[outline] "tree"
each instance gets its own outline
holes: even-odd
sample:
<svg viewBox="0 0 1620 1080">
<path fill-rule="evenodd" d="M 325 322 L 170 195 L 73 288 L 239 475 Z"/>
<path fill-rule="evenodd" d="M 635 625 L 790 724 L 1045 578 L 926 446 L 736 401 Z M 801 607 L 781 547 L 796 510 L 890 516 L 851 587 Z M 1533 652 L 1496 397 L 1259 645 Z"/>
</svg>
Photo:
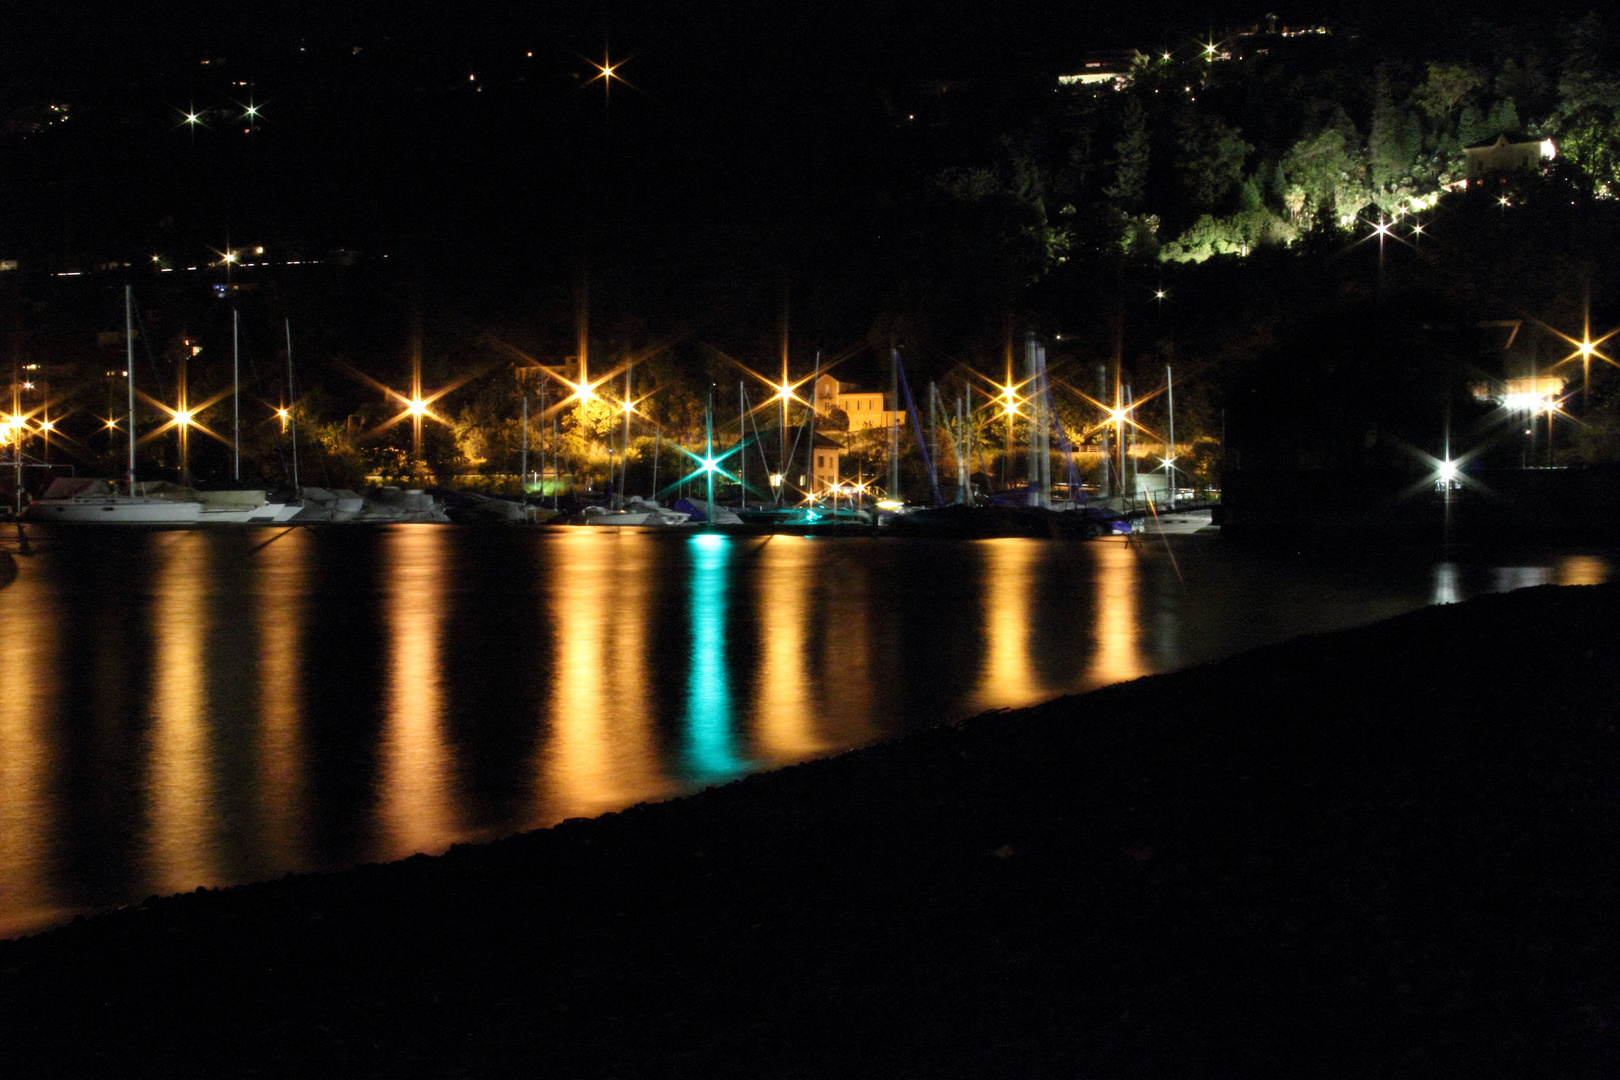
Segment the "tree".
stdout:
<svg viewBox="0 0 1620 1080">
<path fill-rule="evenodd" d="M 1375 76 L 1374 102 L 1368 138 L 1369 181 L 1377 191 L 1392 192 L 1413 174 L 1422 146 L 1421 127 L 1417 117 L 1395 104 L 1388 68 L 1380 67 Z"/>
<path fill-rule="evenodd" d="M 949 198 L 953 211 L 962 218 L 962 229 L 953 235 L 957 247 L 964 247 L 964 261 L 982 274 L 986 269 L 1007 288 L 1037 280 L 1066 257 L 1069 244 L 1068 231 L 1049 216 L 1046 197 L 1047 177 L 1039 163 L 1029 154 L 1013 153 L 997 167 L 962 167 L 947 169 L 936 178 L 936 186 Z"/>
<path fill-rule="evenodd" d="M 1303 195 L 1295 217 L 1315 217 L 1325 214 L 1353 213 L 1370 200 L 1363 184 L 1364 175 L 1359 135 L 1346 115 L 1340 110 L 1332 123 L 1294 145 L 1283 158 L 1282 167 L 1289 183 L 1289 190 Z"/>
<path fill-rule="evenodd" d="M 1104 191 L 1104 195 L 1120 209 L 1130 213 L 1140 208 L 1145 192 L 1150 150 L 1145 111 L 1136 97 L 1132 96 L 1126 100 L 1121 136 L 1114 146 L 1115 156 L 1111 163 L 1114 173 L 1114 180 Z"/>
<path fill-rule="evenodd" d="M 1427 68 L 1427 80 L 1414 92 L 1413 99 L 1438 125 L 1445 126 L 1451 117 L 1474 93 L 1483 84 L 1483 78 L 1477 70 L 1461 64 L 1430 62 Z"/>
<path fill-rule="evenodd" d="M 1487 128 L 1491 135 L 1505 133 L 1510 134 L 1520 132 L 1524 130 L 1514 99 L 1510 96 L 1498 101 L 1492 106 L 1486 122 Z"/>
<path fill-rule="evenodd" d="M 1175 122 L 1175 142 L 1179 155 L 1175 165 L 1193 208 L 1211 211 L 1242 179 L 1244 160 L 1253 147 L 1243 141 L 1238 130 L 1228 127 L 1221 119 L 1204 116 L 1189 108 L 1176 113 Z"/>
<path fill-rule="evenodd" d="M 1604 63 L 1603 54 L 1607 44 L 1601 22 L 1592 14 L 1571 28 L 1570 48 L 1559 81 L 1559 104 L 1546 126 L 1557 137 L 1561 153 L 1588 174 L 1599 194 L 1608 195 L 1620 192 L 1620 82 Z"/>
</svg>

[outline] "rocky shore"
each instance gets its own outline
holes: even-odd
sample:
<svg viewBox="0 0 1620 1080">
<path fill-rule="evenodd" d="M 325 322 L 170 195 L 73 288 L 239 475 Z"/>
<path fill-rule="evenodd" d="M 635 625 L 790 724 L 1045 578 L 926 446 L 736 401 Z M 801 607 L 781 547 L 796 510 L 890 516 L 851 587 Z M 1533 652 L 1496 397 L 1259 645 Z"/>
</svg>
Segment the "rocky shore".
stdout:
<svg viewBox="0 0 1620 1080">
<path fill-rule="evenodd" d="M 1421 611 L 1368 628 L 1309 638 L 1023 711 L 998 713 L 662 804 L 403 863 L 161 899 L 0 946 L 0 1077 L 1251 1077 L 1610 1076 L 1620 1069 L 1620 694 L 1620 587 L 1529 589 Z"/>
</svg>

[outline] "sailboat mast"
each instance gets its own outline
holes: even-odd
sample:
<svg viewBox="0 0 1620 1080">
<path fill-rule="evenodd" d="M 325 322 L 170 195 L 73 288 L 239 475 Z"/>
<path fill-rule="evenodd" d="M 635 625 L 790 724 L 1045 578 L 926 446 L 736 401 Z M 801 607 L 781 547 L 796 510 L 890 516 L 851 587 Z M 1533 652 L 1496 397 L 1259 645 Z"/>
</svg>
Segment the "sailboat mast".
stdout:
<svg viewBox="0 0 1620 1080">
<path fill-rule="evenodd" d="M 715 504 L 713 454 L 713 402 L 714 392 L 711 384 L 709 405 L 705 417 L 705 449 L 704 470 L 706 478 L 706 516 L 708 528 L 713 528 L 715 513 Z"/>
<path fill-rule="evenodd" d="M 1026 484 L 1025 505 L 1032 507 L 1040 506 L 1039 434 L 1041 427 L 1041 405 L 1039 394 L 1036 353 L 1038 342 L 1035 332 L 1031 331 L 1025 335 L 1025 376 L 1032 405 L 1030 412 L 1030 430 L 1026 442 Z"/>
<path fill-rule="evenodd" d="M 134 379 L 133 318 L 132 287 L 126 284 L 126 344 L 127 418 L 129 444 L 127 478 L 129 489 L 128 494 L 133 495 L 136 478 L 136 452 Z"/>
<path fill-rule="evenodd" d="M 888 497 L 899 502 L 899 451 L 898 447 L 899 431 L 899 349 L 891 344 L 891 392 L 889 398 L 889 490 Z M 874 511 L 874 523 L 876 519 Z"/>
<path fill-rule="evenodd" d="M 622 461 L 621 503 L 628 498 L 628 468 L 631 439 L 632 393 L 633 363 L 627 365 L 626 374 L 624 413 L 624 441 Z"/>
<path fill-rule="evenodd" d="M 1167 381 L 1167 402 L 1169 415 L 1168 434 L 1170 444 L 1167 459 L 1167 466 L 1169 485 L 1169 495 L 1168 504 L 1170 509 L 1174 511 L 1177 492 L 1175 473 L 1176 447 L 1174 429 L 1173 388 L 1173 374 L 1171 366 L 1166 365 Z"/>
<path fill-rule="evenodd" d="M 289 428 L 292 440 L 293 462 L 293 484 L 295 492 L 299 489 L 298 462 L 298 454 L 296 432 L 296 419 L 294 377 L 292 343 L 290 333 L 290 318 L 285 321 L 288 368 L 287 384 Z"/>
<path fill-rule="evenodd" d="M 956 401 L 957 427 L 957 437 L 955 447 L 958 471 L 957 482 L 957 504 L 967 503 L 968 473 L 968 435 L 964 420 L 964 410 L 962 397 L 958 395 Z"/>
<path fill-rule="evenodd" d="M 820 366 L 821 354 L 819 349 L 816 353 L 812 379 L 812 392 L 811 405 L 807 415 L 808 428 L 807 471 L 809 480 L 808 493 L 813 501 L 816 491 L 816 467 L 817 459 L 815 453 L 815 424 L 819 409 L 819 384 L 821 376 Z"/>
<path fill-rule="evenodd" d="M 240 402 L 239 327 L 239 311 L 233 308 L 233 458 L 234 480 L 240 483 Z"/>
</svg>

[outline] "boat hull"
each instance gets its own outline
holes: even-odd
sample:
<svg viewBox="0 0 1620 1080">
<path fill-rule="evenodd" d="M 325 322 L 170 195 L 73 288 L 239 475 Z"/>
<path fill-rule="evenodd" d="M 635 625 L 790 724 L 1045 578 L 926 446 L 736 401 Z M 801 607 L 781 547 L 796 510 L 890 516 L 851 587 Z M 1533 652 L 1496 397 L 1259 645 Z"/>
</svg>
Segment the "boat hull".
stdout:
<svg viewBox="0 0 1620 1080">
<path fill-rule="evenodd" d="M 200 503 L 127 496 L 106 496 L 37 500 L 23 510 L 23 519 L 27 521 L 81 524 L 191 524 L 197 522 L 202 508 Z"/>
</svg>

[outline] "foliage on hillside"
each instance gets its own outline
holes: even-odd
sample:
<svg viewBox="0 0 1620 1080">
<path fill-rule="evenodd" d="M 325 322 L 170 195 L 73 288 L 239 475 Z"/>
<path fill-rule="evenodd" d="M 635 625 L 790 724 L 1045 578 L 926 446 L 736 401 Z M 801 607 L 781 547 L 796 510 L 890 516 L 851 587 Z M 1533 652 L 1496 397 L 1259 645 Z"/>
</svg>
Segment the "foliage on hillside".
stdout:
<svg viewBox="0 0 1620 1080">
<path fill-rule="evenodd" d="M 1335 36 L 1294 39 L 1259 36 L 1231 42 L 1218 59 L 1195 47 L 1145 57 L 1127 83 L 1065 86 L 1042 115 L 1031 116 L 1022 146 L 1005 139 L 999 166 L 945 171 L 939 185 L 1000 238 L 1009 276 L 1027 278 L 1060 266 L 1077 241 L 1076 208 L 1088 208 L 1129 256 L 1187 262 L 1297 242 L 1313 231 L 1348 231 L 1359 218 L 1391 220 L 1430 209 L 1463 179 L 1464 149 L 1506 135 L 1511 141 L 1552 139 L 1600 198 L 1620 196 L 1620 74 L 1600 20 L 1594 14 L 1545 39 L 1495 32 L 1482 41 L 1436 41 L 1434 59 L 1412 60 Z"/>
</svg>

